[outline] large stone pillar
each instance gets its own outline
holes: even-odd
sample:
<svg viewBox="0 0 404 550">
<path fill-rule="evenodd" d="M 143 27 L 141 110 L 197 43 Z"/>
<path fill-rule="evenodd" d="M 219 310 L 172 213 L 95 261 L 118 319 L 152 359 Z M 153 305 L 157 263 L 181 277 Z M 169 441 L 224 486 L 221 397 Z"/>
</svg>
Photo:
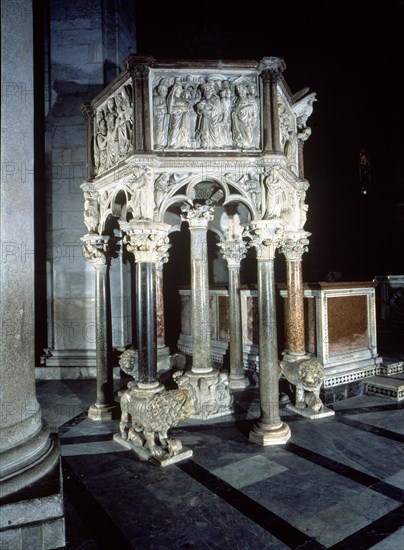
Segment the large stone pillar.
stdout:
<svg viewBox="0 0 404 550">
<path fill-rule="evenodd" d="M 229 313 L 230 337 L 229 341 L 230 361 L 230 369 L 229 384 L 231 389 L 244 389 L 248 384 L 248 380 L 245 375 L 243 365 L 243 339 L 241 313 L 240 278 L 240 268 L 241 260 L 246 256 L 246 247 L 242 240 L 231 240 L 220 243 L 221 251 L 228 264 L 229 280 L 228 290 L 229 296 Z"/>
<path fill-rule="evenodd" d="M 1 24 L 1 144 L 2 170 L 0 216 L 0 238 L 2 251 L 0 267 L 0 317 L 1 321 L 0 376 L 1 400 L 0 425 L 0 546 L 5 549 L 30 547 L 49 548 L 65 546 L 64 517 L 59 446 L 56 438 L 50 436 L 48 427 L 42 416 L 35 389 L 35 327 L 34 304 L 35 273 L 34 228 L 34 109 L 33 36 L 32 2 L 23 0 L 16 3 L 8 2 L 2 3 Z"/>
<path fill-rule="evenodd" d="M 287 296 L 285 299 L 285 317 L 286 351 L 283 359 L 291 361 L 303 358 L 306 354 L 305 343 L 304 308 L 302 268 L 302 254 L 307 251 L 308 239 L 309 233 L 302 231 L 300 232 L 288 232 L 281 248 L 286 260 L 287 274 Z"/>
<path fill-rule="evenodd" d="M 250 245 L 255 247 L 257 252 L 258 273 L 259 347 L 259 380 L 261 415 L 259 420 L 252 429 L 249 436 L 250 440 L 264 446 L 286 443 L 291 434 L 289 426 L 281 421 L 279 413 L 279 382 L 280 370 L 278 358 L 277 337 L 275 280 L 274 273 L 274 259 L 276 249 L 280 246 L 283 230 L 278 222 L 260 220 L 252 223 L 247 230 L 247 234 L 251 239 Z"/>
<path fill-rule="evenodd" d="M 96 402 L 89 407 L 88 416 L 93 420 L 111 419 L 117 407 L 113 397 L 114 392 L 113 381 L 112 348 L 111 313 L 110 304 L 109 272 L 111 256 L 110 237 L 88 234 L 81 238 L 84 244 L 83 249 L 84 257 L 92 263 L 96 271 L 95 286 L 95 325 L 97 378 L 96 383 Z"/>
<path fill-rule="evenodd" d="M 197 204 L 192 207 L 187 203 L 182 206 L 182 217 L 184 221 L 188 221 L 191 237 L 191 321 L 193 356 L 191 371 L 185 372 L 186 382 L 191 386 L 192 394 L 192 417 L 197 418 L 210 418 L 227 414 L 232 411 L 231 407 L 233 398 L 230 392 L 228 374 L 213 369 L 211 357 L 211 334 L 209 293 L 207 236 L 208 224 L 213 218 L 214 209 L 208 200 L 203 204 Z"/>
</svg>

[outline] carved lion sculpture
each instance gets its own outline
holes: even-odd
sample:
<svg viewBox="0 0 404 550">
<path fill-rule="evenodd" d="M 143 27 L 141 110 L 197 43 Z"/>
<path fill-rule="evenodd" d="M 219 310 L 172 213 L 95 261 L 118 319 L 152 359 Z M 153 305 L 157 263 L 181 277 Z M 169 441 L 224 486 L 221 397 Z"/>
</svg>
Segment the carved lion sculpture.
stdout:
<svg viewBox="0 0 404 550">
<path fill-rule="evenodd" d="M 295 408 L 304 409 L 306 406 L 314 412 L 318 412 L 323 408 L 323 404 L 319 396 L 322 383 L 324 379 L 324 369 L 322 364 L 318 361 L 314 359 L 308 359 L 306 360 L 293 362 L 283 361 L 280 363 L 281 372 L 290 383 L 296 387 L 296 393 Z"/>
<path fill-rule="evenodd" d="M 168 440 L 167 429 L 176 425 L 178 421 L 191 415 L 191 403 L 189 391 L 185 389 L 171 390 L 163 390 L 146 398 L 138 396 L 135 388 L 131 387 L 122 394 L 120 402 L 121 406 L 120 432 L 122 439 L 128 440 L 137 445 L 147 448 L 152 456 L 161 456 L 166 452 L 173 455 L 179 447 L 174 440 Z"/>
</svg>

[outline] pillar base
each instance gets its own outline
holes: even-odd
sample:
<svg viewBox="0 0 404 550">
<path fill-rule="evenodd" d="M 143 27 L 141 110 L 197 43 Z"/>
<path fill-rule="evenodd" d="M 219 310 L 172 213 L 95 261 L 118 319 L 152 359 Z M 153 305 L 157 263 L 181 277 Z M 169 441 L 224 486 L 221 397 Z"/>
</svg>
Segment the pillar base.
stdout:
<svg viewBox="0 0 404 550">
<path fill-rule="evenodd" d="M 297 353 L 293 352 L 285 351 L 282 355 L 282 360 L 285 361 L 290 362 L 294 362 L 308 359 L 313 358 L 313 355 L 309 354 L 306 352 Z"/>
<path fill-rule="evenodd" d="M 128 449 L 133 451 L 138 458 L 143 461 L 148 461 L 155 465 L 163 467 L 176 463 L 189 458 L 193 455 L 193 451 L 186 447 L 181 447 L 180 450 L 173 452 L 168 452 L 161 450 L 161 455 L 153 454 L 145 447 L 131 441 L 122 438 L 121 434 L 117 433 L 113 435 L 113 440 Z M 175 440 L 176 442 L 180 440 Z"/>
<path fill-rule="evenodd" d="M 291 436 L 291 432 L 289 426 L 285 423 L 282 422 L 280 425 L 274 427 L 260 421 L 251 429 L 249 436 L 249 440 L 260 445 L 265 446 L 273 445 L 284 444 L 288 441 Z"/>
<path fill-rule="evenodd" d="M 88 418 L 97 421 L 110 420 L 116 417 L 118 413 L 119 407 L 118 403 L 114 403 L 109 405 L 98 405 L 96 402 L 89 407 L 88 412 Z"/>
<path fill-rule="evenodd" d="M 191 393 L 191 400 L 192 412 L 190 417 L 194 419 L 201 419 L 205 420 L 225 416 L 233 413 L 233 397 L 229 385 L 229 379 L 227 373 L 221 372 L 217 370 L 214 370 L 203 373 L 199 373 L 191 371 L 184 372 L 181 382 L 177 383 L 179 387 L 185 387 L 189 386 Z"/>
<path fill-rule="evenodd" d="M 229 386 L 231 390 L 244 389 L 249 385 L 249 381 L 245 376 L 239 377 L 233 377 L 230 373 L 229 382 Z"/>
<path fill-rule="evenodd" d="M 53 453 L 55 458 L 53 467 L 49 470 L 38 463 L 36 469 L 43 469 L 44 473 L 33 482 L 18 476 L 14 478 L 14 486 L 21 489 L 0 499 L 0 548 L 37 548 L 42 550 L 65 547 L 65 526 L 61 467 L 59 446 L 56 436 L 51 434 Z"/>
</svg>

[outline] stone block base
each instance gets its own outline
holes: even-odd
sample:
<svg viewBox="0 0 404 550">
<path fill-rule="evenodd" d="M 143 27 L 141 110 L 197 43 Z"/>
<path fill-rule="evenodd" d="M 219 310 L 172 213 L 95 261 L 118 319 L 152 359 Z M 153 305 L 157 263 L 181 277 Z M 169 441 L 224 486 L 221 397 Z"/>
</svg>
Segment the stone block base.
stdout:
<svg viewBox="0 0 404 550">
<path fill-rule="evenodd" d="M 302 409 L 296 407 L 292 404 L 287 404 L 285 408 L 297 414 L 306 418 L 313 419 L 318 419 L 326 417 L 335 415 L 335 411 L 324 406 L 320 411 L 314 411 L 310 409 L 306 408 Z"/>
<path fill-rule="evenodd" d="M 5 550 L 18 548 L 34 550 L 42 550 L 59 548 L 65 546 L 65 527 L 61 470 L 60 459 L 54 469 L 39 480 L 1 500 L 0 505 L 0 548 Z"/>
<path fill-rule="evenodd" d="M 146 448 L 129 441 L 122 438 L 120 434 L 114 434 L 113 439 L 115 441 L 126 448 L 133 451 L 140 460 L 147 461 L 159 466 L 163 467 L 185 460 L 193 455 L 193 451 L 190 448 L 182 447 L 178 453 L 174 454 L 165 453 L 160 456 L 153 456 Z"/>
<path fill-rule="evenodd" d="M 100 421 L 106 420 L 110 420 L 119 416 L 120 412 L 119 403 L 114 404 L 109 406 L 101 407 L 96 404 L 92 404 L 89 408 L 88 412 L 88 416 L 91 420 Z"/>
<path fill-rule="evenodd" d="M 289 426 L 283 422 L 278 428 L 271 429 L 271 427 L 259 422 L 259 423 L 254 426 L 250 432 L 249 436 L 249 440 L 260 445 L 265 446 L 273 445 L 284 444 L 288 441 L 291 436 L 291 432 Z"/>
</svg>

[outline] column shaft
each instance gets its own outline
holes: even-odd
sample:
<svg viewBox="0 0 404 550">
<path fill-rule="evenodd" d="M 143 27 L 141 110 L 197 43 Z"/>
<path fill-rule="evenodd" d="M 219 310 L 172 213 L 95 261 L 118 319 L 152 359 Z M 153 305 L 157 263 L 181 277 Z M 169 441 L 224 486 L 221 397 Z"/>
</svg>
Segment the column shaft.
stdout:
<svg viewBox="0 0 404 550">
<path fill-rule="evenodd" d="M 304 316 L 304 303 L 301 261 L 287 261 L 287 296 L 285 306 L 285 318 L 286 346 L 289 354 L 294 355 L 305 355 L 305 339 Z"/>
<path fill-rule="evenodd" d="M 191 314 L 192 330 L 193 352 L 193 359 L 192 372 L 199 373 L 207 372 L 212 370 L 211 361 L 211 330 L 210 319 L 209 296 L 208 266 L 206 228 L 194 227 L 190 227 L 191 239 Z"/>
<path fill-rule="evenodd" d="M 156 320 L 156 274 L 155 263 L 149 262 L 136 263 L 136 300 L 138 356 L 139 382 L 144 384 L 156 382 L 157 374 L 157 350 L 156 343 L 157 339 Z"/>
<path fill-rule="evenodd" d="M 278 362 L 276 309 L 275 302 L 274 260 L 258 260 L 258 298 L 259 320 L 259 360 L 260 370 L 259 375 L 260 391 L 261 413 L 261 421 L 270 426 L 279 426 L 281 423 L 279 413 L 279 394 L 278 383 L 279 375 Z"/>
<path fill-rule="evenodd" d="M 230 387 L 236 387 L 235 382 L 240 379 L 244 381 L 245 379 L 243 367 L 243 339 L 241 317 L 240 288 L 240 270 L 239 266 L 229 266 L 229 305 L 230 327 L 230 339 L 229 343 L 230 359 Z M 245 383 L 240 387 L 245 387 Z"/>
<path fill-rule="evenodd" d="M 158 265 L 156 269 L 156 314 L 157 318 L 156 322 L 157 338 L 157 348 L 165 348 L 165 331 L 164 308 L 163 281 L 163 269 L 162 265 Z"/>
<path fill-rule="evenodd" d="M 113 404 L 113 381 L 111 357 L 112 353 L 111 328 L 109 284 L 109 265 L 104 264 L 96 267 L 96 285 L 95 298 L 96 320 L 96 365 L 97 371 L 96 394 L 96 401 L 95 405 L 99 407 L 106 407 Z"/>
</svg>

